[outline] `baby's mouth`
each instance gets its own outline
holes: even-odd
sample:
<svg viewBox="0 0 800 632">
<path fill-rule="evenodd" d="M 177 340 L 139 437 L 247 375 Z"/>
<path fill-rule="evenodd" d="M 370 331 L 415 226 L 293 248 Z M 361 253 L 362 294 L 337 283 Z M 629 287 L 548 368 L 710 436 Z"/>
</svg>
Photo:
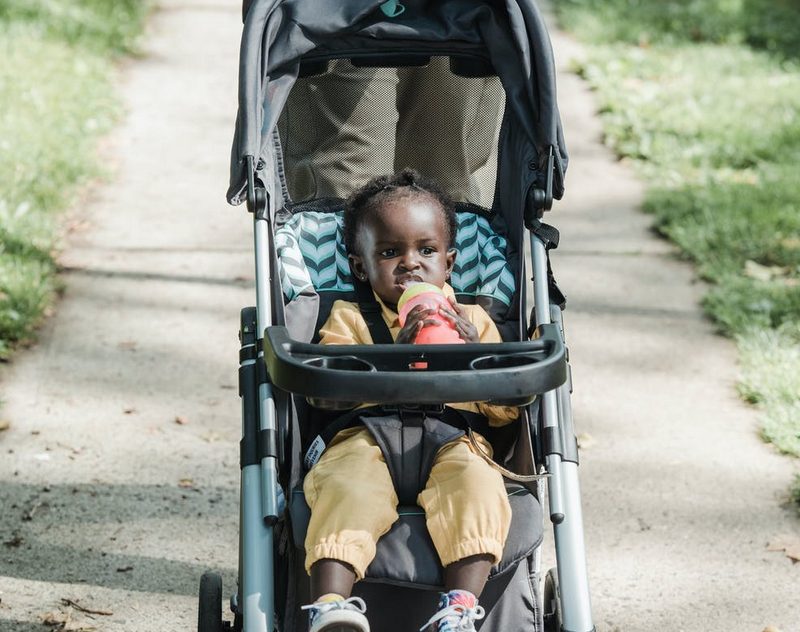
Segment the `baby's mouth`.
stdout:
<svg viewBox="0 0 800 632">
<path fill-rule="evenodd" d="M 403 275 L 405 276 L 399 277 L 396 284 L 404 290 L 410 285 L 414 283 L 419 283 L 423 281 L 422 278 L 417 275 Z"/>
</svg>

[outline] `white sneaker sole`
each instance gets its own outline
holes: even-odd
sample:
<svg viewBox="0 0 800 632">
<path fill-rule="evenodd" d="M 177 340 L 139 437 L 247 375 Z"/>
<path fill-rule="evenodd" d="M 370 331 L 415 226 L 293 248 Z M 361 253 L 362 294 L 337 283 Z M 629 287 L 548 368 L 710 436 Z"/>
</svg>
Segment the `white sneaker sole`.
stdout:
<svg viewBox="0 0 800 632">
<path fill-rule="evenodd" d="M 370 632 L 369 624 L 367 618 L 359 612 L 343 610 L 329 612 L 319 617 L 314 626 L 310 628 L 309 632 Z"/>
</svg>

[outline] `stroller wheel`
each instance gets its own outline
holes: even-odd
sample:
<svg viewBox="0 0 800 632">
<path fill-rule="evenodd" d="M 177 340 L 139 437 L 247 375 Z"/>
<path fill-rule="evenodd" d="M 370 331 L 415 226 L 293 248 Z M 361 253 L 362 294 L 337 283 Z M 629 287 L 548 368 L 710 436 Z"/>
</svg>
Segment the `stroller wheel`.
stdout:
<svg viewBox="0 0 800 632">
<path fill-rule="evenodd" d="M 202 576 L 200 581 L 198 615 L 198 632 L 223 632 L 224 628 L 222 618 L 222 579 L 219 573 L 207 571 Z"/>
<path fill-rule="evenodd" d="M 543 596 L 543 616 L 544 632 L 561 632 L 562 628 L 562 615 L 560 594 L 557 569 L 552 567 L 547 573 L 545 578 Z"/>
</svg>

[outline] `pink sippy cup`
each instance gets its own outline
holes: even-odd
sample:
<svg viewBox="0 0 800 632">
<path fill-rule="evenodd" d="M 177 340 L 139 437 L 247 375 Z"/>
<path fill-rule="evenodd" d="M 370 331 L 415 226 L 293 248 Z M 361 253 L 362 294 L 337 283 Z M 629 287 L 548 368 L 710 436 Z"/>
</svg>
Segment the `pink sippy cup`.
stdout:
<svg viewBox="0 0 800 632">
<path fill-rule="evenodd" d="M 419 331 L 414 342 L 418 344 L 464 344 L 463 340 L 450 322 L 439 313 L 439 307 L 452 308 L 443 291 L 435 285 L 428 283 L 413 283 L 406 288 L 400 297 L 397 304 L 400 324 L 404 326 L 409 312 L 419 304 L 435 311 L 426 318 L 439 321 L 441 324 L 437 326 L 425 326 Z"/>
</svg>

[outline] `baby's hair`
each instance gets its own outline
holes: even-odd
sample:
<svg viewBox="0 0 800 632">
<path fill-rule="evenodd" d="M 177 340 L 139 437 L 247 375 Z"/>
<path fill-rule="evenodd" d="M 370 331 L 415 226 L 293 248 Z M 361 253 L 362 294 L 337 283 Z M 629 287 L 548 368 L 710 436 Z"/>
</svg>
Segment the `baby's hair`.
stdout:
<svg viewBox="0 0 800 632">
<path fill-rule="evenodd" d="M 448 247 L 454 247 L 457 223 L 454 203 L 435 181 L 424 177 L 414 170 L 407 168 L 395 174 L 375 177 L 355 192 L 347 199 L 344 212 L 344 242 L 348 253 L 357 253 L 357 237 L 360 224 L 385 201 L 404 197 L 425 196 L 432 198 L 442 209 L 448 234 Z"/>
</svg>

